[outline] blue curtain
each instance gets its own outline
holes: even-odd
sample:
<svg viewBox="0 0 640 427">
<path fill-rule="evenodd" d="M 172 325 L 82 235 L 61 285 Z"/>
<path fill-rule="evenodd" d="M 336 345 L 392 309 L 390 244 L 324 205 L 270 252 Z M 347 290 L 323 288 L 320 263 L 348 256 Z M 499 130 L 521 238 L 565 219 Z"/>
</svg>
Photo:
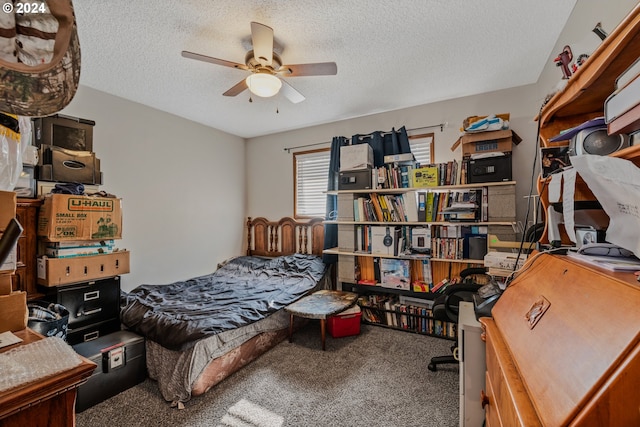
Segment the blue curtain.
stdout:
<svg viewBox="0 0 640 427">
<path fill-rule="evenodd" d="M 367 143 L 371 145 L 374 157 L 374 167 L 379 167 L 384 165 L 384 156 L 389 155 L 411 153 L 408 137 L 405 126 L 402 126 L 397 132 L 393 127 L 391 132 L 385 132 L 377 131 L 367 135 L 363 135 L 357 134 L 352 136 L 351 143 L 353 145 Z"/>
<path fill-rule="evenodd" d="M 348 145 L 348 139 L 342 136 L 332 138 L 330 154 L 330 160 L 327 191 L 338 190 L 338 185 L 340 161 L 340 147 Z M 338 240 L 337 225 L 333 224 L 325 224 L 324 229 L 324 249 L 334 248 L 338 246 Z M 337 218 L 337 196 L 333 195 L 327 195 L 325 220 L 333 220 Z M 323 254 L 323 261 L 326 263 L 333 263 L 337 262 L 337 255 Z"/>
</svg>

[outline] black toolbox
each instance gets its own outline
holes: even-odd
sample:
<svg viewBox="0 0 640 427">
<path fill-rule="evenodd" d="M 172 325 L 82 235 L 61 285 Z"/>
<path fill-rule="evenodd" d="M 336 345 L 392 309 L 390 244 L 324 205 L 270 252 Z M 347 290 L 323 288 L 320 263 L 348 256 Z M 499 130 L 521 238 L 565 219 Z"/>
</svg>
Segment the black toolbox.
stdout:
<svg viewBox="0 0 640 427">
<path fill-rule="evenodd" d="M 79 354 L 89 359 L 98 365 L 89 379 L 77 389 L 76 411 L 80 412 L 144 381 L 147 376 L 144 338 L 130 331 L 121 330 L 101 337 L 91 341 L 81 343 L 73 346 L 74 350 Z"/>
</svg>

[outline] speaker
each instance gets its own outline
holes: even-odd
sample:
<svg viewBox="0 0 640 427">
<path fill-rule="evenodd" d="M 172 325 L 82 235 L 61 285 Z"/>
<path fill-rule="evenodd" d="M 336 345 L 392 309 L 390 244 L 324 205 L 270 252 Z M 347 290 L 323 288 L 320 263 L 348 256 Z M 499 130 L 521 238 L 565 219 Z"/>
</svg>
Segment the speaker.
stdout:
<svg viewBox="0 0 640 427">
<path fill-rule="evenodd" d="M 569 156 L 592 154 L 590 155 L 608 155 L 629 146 L 629 136 L 625 134 L 617 134 L 609 135 L 606 126 L 600 127 L 593 127 L 580 130 L 570 139 Z"/>
</svg>

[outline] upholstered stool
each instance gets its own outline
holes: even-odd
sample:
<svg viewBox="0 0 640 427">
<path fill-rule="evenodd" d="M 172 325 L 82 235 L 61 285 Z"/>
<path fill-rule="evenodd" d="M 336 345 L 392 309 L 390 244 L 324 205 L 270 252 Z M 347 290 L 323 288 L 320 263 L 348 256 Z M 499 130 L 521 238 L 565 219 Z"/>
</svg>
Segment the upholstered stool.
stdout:
<svg viewBox="0 0 640 427">
<path fill-rule="evenodd" d="M 319 319 L 321 327 L 322 350 L 325 351 L 326 327 L 326 318 L 341 312 L 351 307 L 356 303 L 358 295 L 351 292 L 328 290 L 319 290 L 285 307 L 285 310 L 290 313 L 289 338 L 289 342 L 292 342 L 294 320 L 294 316 L 312 319 Z"/>
</svg>

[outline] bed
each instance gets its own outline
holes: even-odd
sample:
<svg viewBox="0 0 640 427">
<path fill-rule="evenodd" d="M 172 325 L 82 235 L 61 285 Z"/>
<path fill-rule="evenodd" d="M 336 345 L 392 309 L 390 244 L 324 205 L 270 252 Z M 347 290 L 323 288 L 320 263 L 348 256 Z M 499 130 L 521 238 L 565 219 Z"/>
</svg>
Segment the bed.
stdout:
<svg viewBox="0 0 640 427">
<path fill-rule="evenodd" d="M 121 315 L 123 326 L 146 337 L 147 365 L 149 377 L 157 381 L 162 397 L 180 407 L 193 396 L 202 394 L 283 340 L 288 334 L 289 317 L 282 307 L 316 290 L 331 288 L 331 281 L 321 257 L 323 244 L 324 228 L 321 217 L 302 222 L 288 217 L 273 222 L 261 217 L 247 220 L 247 254 L 222 262 L 216 271 L 207 275 L 163 285 L 141 285 L 125 295 Z"/>
</svg>

